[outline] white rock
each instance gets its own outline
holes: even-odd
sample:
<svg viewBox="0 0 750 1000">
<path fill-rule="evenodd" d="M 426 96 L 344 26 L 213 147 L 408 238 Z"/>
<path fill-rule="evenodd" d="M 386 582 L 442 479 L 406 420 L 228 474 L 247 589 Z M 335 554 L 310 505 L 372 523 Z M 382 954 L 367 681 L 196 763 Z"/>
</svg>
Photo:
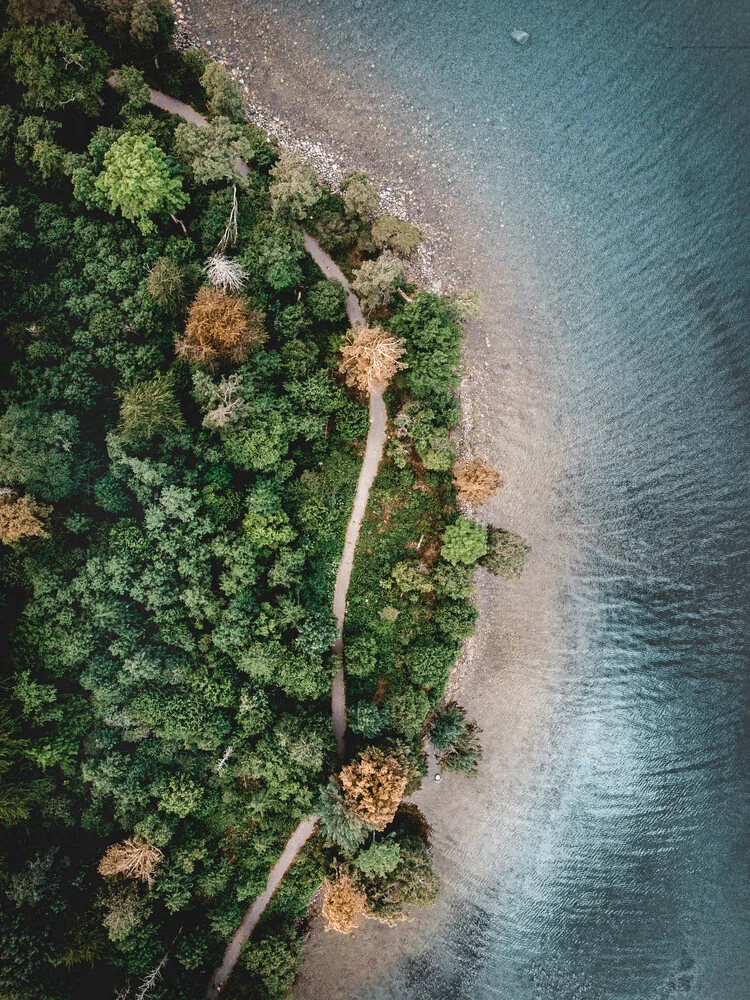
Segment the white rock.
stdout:
<svg viewBox="0 0 750 1000">
<path fill-rule="evenodd" d="M 528 32 L 518 29 L 516 29 L 511 32 L 511 36 L 515 42 L 521 45 L 526 44 L 530 37 L 530 35 Z"/>
</svg>

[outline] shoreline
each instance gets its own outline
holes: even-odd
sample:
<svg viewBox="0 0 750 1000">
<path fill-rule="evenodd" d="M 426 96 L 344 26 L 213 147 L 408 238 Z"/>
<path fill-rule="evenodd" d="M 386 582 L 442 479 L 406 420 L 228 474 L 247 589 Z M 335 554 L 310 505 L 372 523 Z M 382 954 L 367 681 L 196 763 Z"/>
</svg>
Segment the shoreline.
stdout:
<svg viewBox="0 0 750 1000">
<path fill-rule="evenodd" d="M 389 140 L 375 149 L 347 141 L 345 116 L 338 116 L 338 133 L 332 130 L 330 108 L 323 112 L 302 75 L 291 77 L 289 64 L 279 65 L 268 55 L 266 67 L 256 65 L 251 75 L 237 68 L 243 60 L 231 58 L 231 48 L 191 18 L 194 1 L 180 20 L 189 43 L 203 48 L 230 70 L 243 89 L 251 119 L 278 137 L 282 146 L 311 156 L 323 179 L 336 182 L 346 169 L 366 169 L 386 194 L 382 206 L 419 226 L 428 247 L 426 276 L 414 276 L 423 284 L 441 287 L 479 287 L 485 305 L 481 319 L 469 322 L 463 348 L 465 372 L 461 387 L 462 420 L 457 432 L 459 451 L 480 454 L 505 472 L 506 488 L 478 513 L 482 521 L 520 529 L 545 555 L 553 543 L 555 515 L 541 510 L 542 536 L 516 523 L 524 517 L 528 491 L 520 480 L 526 459 L 528 426 L 547 422 L 542 405 L 546 387 L 526 342 L 527 310 L 517 307 L 516 292 L 508 275 L 498 276 L 482 230 L 473 220 L 471 206 L 433 177 L 424 189 L 425 167 L 435 154 L 412 142 L 403 123 L 394 125 Z M 523 581 L 508 584 L 480 573 L 475 600 L 480 612 L 477 635 L 467 641 L 448 682 L 446 696 L 457 697 L 484 729 L 485 756 L 476 784 L 448 774 L 440 784 L 428 779 L 414 798 L 433 826 L 433 857 L 444 884 L 435 906 L 415 912 L 413 920 L 390 928 L 368 919 L 350 936 L 323 934 L 323 920 L 312 905 L 303 961 L 293 989 L 295 1000 L 353 1000 L 401 961 L 425 950 L 448 924 L 451 909 L 492 835 L 506 820 L 495 815 L 499 806 L 523 815 L 537 769 L 544 768 L 546 719 L 552 714 L 550 691 L 527 681 L 525 667 L 549 656 L 558 628 L 557 579 L 533 571 L 537 561 L 533 552 Z M 365 100 L 345 89 L 339 103 L 368 118 Z M 506 867 L 513 865 L 512 820 L 507 823 Z M 518 621 L 534 621 L 533 636 L 518 628 Z M 395 163 L 402 176 L 396 181 L 383 167 Z M 275 111 L 269 99 L 259 101 L 259 93 L 279 100 Z M 310 135 L 325 136 L 325 141 L 312 141 Z M 209 16 L 223 16 L 213 7 Z M 373 128 L 379 139 L 383 129 Z"/>
</svg>

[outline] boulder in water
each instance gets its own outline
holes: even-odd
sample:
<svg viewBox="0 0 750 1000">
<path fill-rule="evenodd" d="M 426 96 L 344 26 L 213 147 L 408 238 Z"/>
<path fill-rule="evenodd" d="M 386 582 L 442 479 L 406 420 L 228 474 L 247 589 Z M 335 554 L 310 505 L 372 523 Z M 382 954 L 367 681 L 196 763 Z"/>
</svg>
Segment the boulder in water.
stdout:
<svg viewBox="0 0 750 1000">
<path fill-rule="evenodd" d="M 521 45 L 525 45 L 528 41 L 531 35 L 527 32 L 519 29 L 516 29 L 511 32 L 511 36 L 515 42 Z"/>
</svg>

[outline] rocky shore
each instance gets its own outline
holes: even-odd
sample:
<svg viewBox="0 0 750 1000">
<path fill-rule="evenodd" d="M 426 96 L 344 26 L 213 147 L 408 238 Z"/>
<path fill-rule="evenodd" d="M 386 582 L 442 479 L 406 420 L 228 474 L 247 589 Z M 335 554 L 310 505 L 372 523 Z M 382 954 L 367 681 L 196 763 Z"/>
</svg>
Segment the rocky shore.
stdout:
<svg viewBox="0 0 750 1000">
<path fill-rule="evenodd" d="M 239 30 L 239 19 L 234 16 L 228 18 L 231 30 L 222 41 L 213 41 L 209 27 L 202 25 L 192 8 L 180 0 L 169 0 L 178 22 L 174 43 L 178 49 L 203 48 L 214 59 L 226 67 L 244 93 L 248 119 L 275 138 L 283 150 L 295 152 L 312 161 L 320 178 L 335 190 L 346 173 L 355 170 L 368 170 L 379 185 L 382 213 L 407 220 L 420 228 L 424 238 L 412 261 L 408 262 L 409 278 L 428 290 L 439 292 L 460 285 L 459 278 L 446 270 L 446 260 L 442 259 L 439 273 L 436 263 L 437 256 L 445 259 L 445 247 L 438 247 L 441 234 L 425 222 L 426 211 L 415 199 L 415 192 L 387 177 L 377 175 L 370 166 L 353 160 L 348 150 L 315 140 L 306 135 L 303 124 L 290 117 L 281 117 L 270 108 L 257 100 L 257 90 L 251 86 L 250 79 L 257 66 L 257 59 L 243 65 L 243 57 L 237 47 L 238 39 L 232 32 Z"/>
</svg>

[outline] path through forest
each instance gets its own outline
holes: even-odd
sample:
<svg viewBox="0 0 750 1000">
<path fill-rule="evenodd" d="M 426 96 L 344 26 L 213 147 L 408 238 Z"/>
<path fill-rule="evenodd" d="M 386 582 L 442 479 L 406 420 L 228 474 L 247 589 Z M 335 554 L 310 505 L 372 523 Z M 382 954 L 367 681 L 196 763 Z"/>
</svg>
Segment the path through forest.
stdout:
<svg viewBox="0 0 750 1000">
<path fill-rule="evenodd" d="M 386 436 L 387 413 L 383 398 L 384 386 L 371 388 L 369 396 L 369 424 L 364 457 L 358 480 L 352 512 L 346 530 L 343 554 L 338 568 L 333 599 L 333 612 L 338 624 L 338 636 L 332 650 L 340 655 L 343 651 L 343 628 L 346 609 L 346 600 L 357 542 L 372 486 L 382 457 Z M 316 815 L 302 820 L 289 839 L 281 856 L 269 873 L 266 889 L 253 902 L 227 948 L 222 963 L 214 973 L 205 995 L 207 1000 L 216 1000 L 234 968 L 244 945 L 253 931 L 280 882 L 301 849 L 313 833 L 317 822 Z M 339 281 L 348 292 L 346 307 L 347 315 L 352 328 L 365 321 L 357 298 L 340 268 L 312 236 L 303 231 L 305 248 L 328 279 Z M 332 683 L 332 722 L 339 759 L 343 760 L 345 752 L 346 706 L 344 668 L 342 664 Z M 207 119 L 188 105 L 151 88 L 149 94 L 150 103 L 199 127 L 208 125 Z M 236 162 L 237 172 L 247 177 L 249 167 L 239 157 Z M 107 80 L 111 86 L 114 82 L 114 75 Z"/>
</svg>

